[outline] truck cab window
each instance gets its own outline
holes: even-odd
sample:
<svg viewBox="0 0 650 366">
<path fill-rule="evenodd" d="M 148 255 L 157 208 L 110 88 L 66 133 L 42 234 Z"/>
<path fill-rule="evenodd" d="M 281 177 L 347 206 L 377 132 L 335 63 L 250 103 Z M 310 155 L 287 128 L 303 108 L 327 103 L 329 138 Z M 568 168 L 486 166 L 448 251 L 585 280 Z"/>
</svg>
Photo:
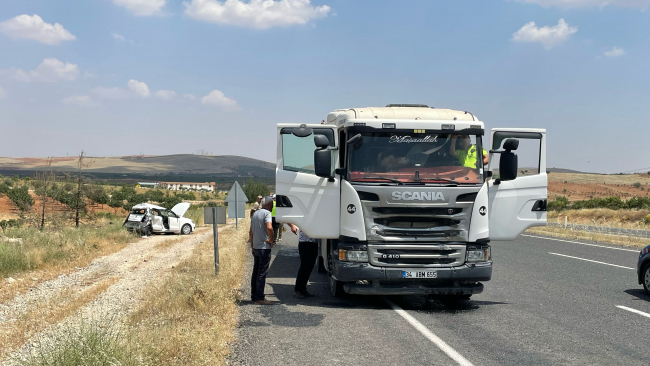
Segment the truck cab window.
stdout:
<svg viewBox="0 0 650 366">
<path fill-rule="evenodd" d="M 388 132 L 362 132 L 360 138 L 349 146 L 348 159 L 348 166 L 350 181 L 374 183 L 384 181 L 388 179 L 398 180 L 404 183 L 412 182 L 435 183 L 452 181 L 458 184 L 483 184 L 482 174 L 483 164 L 483 157 L 488 153 L 482 148 L 479 136 L 464 134 L 429 133 Z"/>
<path fill-rule="evenodd" d="M 311 174 L 315 174 L 314 163 L 314 152 L 316 149 L 314 142 L 314 135 L 318 134 L 326 136 L 330 142 L 330 146 L 334 146 L 334 137 L 332 129 L 320 129 L 316 128 L 313 135 L 305 137 L 298 137 L 292 134 L 290 129 L 281 131 L 282 137 L 283 170 L 292 171 Z"/>
</svg>

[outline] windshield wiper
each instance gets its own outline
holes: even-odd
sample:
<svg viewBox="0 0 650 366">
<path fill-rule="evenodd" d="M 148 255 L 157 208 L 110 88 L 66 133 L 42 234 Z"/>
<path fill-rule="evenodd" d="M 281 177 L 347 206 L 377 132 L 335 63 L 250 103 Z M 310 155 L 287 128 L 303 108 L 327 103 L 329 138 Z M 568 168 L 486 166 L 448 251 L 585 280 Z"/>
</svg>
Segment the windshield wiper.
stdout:
<svg viewBox="0 0 650 366">
<path fill-rule="evenodd" d="M 438 181 L 449 182 L 454 184 L 458 184 L 461 182 L 457 182 L 457 181 L 445 178 L 420 178 L 420 181 Z"/>
<path fill-rule="evenodd" d="M 383 177 L 363 177 L 357 179 L 381 179 L 386 180 L 402 185 L 404 185 L 404 182 L 401 181 L 396 179 Z"/>
</svg>

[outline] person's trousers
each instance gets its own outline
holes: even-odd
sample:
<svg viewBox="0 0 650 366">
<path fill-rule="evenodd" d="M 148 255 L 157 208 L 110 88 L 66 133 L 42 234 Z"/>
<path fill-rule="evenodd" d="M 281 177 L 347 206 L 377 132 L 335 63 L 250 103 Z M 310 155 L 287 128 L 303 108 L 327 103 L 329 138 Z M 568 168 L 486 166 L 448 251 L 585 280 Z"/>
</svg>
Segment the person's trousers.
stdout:
<svg viewBox="0 0 650 366">
<path fill-rule="evenodd" d="M 264 291 L 267 273 L 268 273 L 271 256 L 271 249 L 253 249 L 254 259 L 253 270 L 251 278 L 251 300 L 254 301 L 264 300 L 265 298 Z"/>
<path fill-rule="evenodd" d="M 314 267 L 318 254 L 318 243 L 310 242 L 299 242 L 298 247 L 300 259 L 300 265 L 296 279 L 295 287 L 295 291 L 302 292 L 306 291 L 306 287 L 311 273 Z"/>
<path fill-rule="evenodd" d="M 281 235 L 280 232 L 282 224 L 276 222 L 276 218 L 274 217 L 272 217 L 272 225 L 274 237 L 273 239 L 276 243 L 280 237 L 281 239 Z"/>
</svg>

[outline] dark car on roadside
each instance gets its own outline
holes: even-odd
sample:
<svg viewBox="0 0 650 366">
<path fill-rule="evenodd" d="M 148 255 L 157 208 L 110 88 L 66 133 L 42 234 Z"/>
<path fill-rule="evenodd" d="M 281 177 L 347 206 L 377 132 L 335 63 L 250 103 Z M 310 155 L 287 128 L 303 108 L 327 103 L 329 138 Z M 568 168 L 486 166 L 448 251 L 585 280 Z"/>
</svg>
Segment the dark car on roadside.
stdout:
<svg viewBox="0 0 650 366">
<path fill-rule="evenodd" d="M 638 260 L 637 265 L 637 271 L 639 284 L 643 284 L 646 293 L 650 294 L 650 245 L 649 245 L 641 249 Z"/>
</svg>

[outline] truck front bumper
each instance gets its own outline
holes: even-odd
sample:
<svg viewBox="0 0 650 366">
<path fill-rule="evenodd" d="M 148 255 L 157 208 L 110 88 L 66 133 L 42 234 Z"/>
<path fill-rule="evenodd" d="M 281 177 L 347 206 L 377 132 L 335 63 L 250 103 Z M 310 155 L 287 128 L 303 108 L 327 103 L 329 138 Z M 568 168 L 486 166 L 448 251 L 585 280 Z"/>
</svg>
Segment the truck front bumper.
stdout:
<svg viewBox="0 0 650 366">
<path fill-rule="evenodd" d="M 334 279 L 345 283 L 344 288 L 347 293 L 367 295 L 397 295 L 420 294 L 459 295 L 469 295 L 481 293 L 484 286 L 478 281 L 490 281 L 492 272 L 492 262 L 483 262 L 475 264 L 465 264 L 457 267 L 441 268 L 416 268 L 376 267 L 366 263 L 335 261 L 333 274 Z M 438 276 L 434 279 L 403 279 L 403 271 L 421 271 L 423 270 L 436 270 Z"/>
</svg>

